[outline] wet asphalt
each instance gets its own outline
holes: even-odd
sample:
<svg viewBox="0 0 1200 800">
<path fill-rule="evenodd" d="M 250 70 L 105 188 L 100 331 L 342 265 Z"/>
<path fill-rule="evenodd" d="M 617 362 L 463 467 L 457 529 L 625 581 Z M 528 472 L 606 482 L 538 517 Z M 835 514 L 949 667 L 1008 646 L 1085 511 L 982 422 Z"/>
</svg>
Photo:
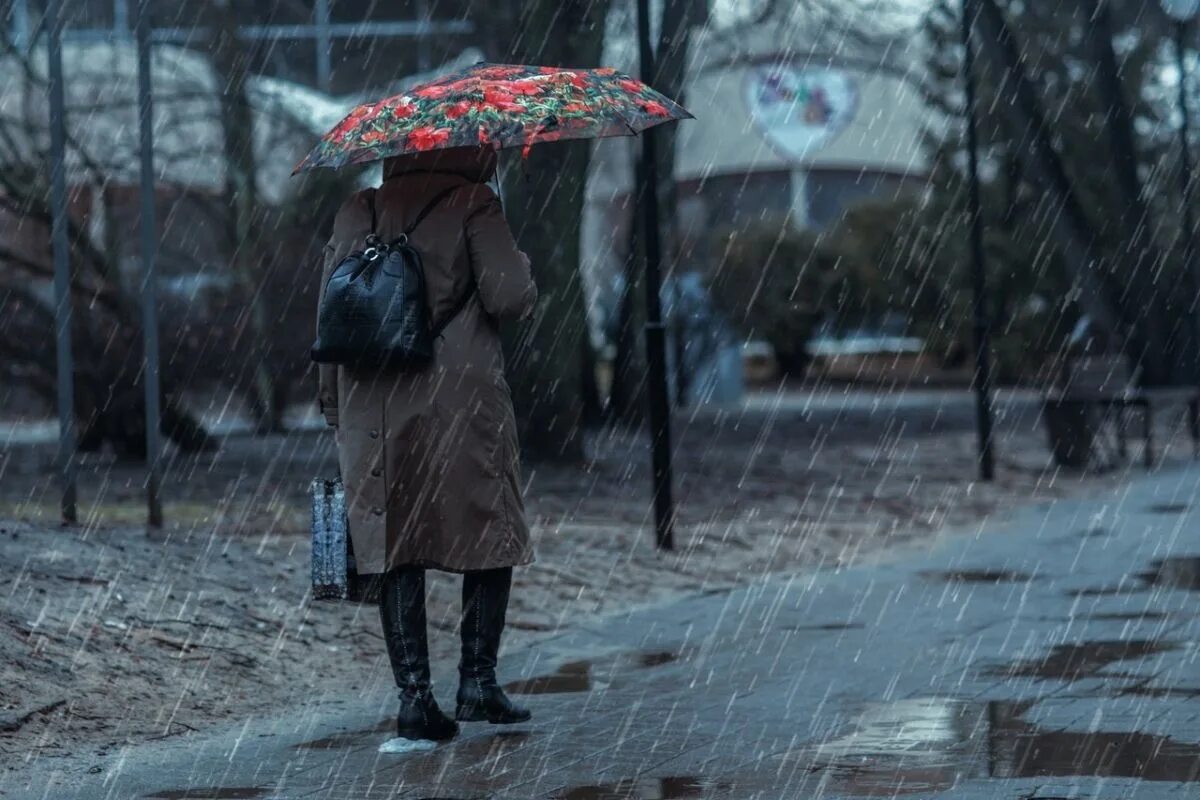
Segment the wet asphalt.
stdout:
<svg viewBox="0 0 1200 800">
<path fill-rule="evenodd" d="M 504 680 L 536 713 L 532 724 L 503 728 L 471 723 L 456 741 L 419 754 L 383 755 L 392 700 L 380 681 L 358 689 L 348 674 L 341 712 L 315 714 L 301 706 L 268 720 L 249 720 L 228 730 L 128 748 L 83 778 L 52 773 L 0 779 L 3 796 L 26 798 L 263 798 L 269 800 L 556 798 L 571 800 L 759 799 L 893 797 L 1026 800 L 1200 797 L 1200 466 L 1144 477 L 1108 495 L 1023 510 L 870 564 L 766 579 L 740 591 L 701 596 L 608 619 L 576 619 L 573 631 L 504 658 Z M 451 703 L 453 682 L 441 664 L 438 696 Z"/>
</svg>

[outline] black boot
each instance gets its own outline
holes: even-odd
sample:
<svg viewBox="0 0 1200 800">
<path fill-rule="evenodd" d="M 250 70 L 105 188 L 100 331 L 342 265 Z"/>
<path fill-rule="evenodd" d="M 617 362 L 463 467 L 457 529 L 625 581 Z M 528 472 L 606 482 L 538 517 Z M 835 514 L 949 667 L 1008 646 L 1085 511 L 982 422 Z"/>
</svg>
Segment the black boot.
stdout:
<svg viewBox="0 0 1200 800">
<path fill-rule="evenodd" d="M 459 668 L 460 684 L 457 696 L 456 718 L 461 721 L 487 721 L 494 724 L 508 724 L 528 721 L 532 715 L 529 711 L 512 703 L 497 682 L 496 675 L 497 658 L 504 625 L 512 577 L 511 567 L 465 573 L 463 583 L 462 654 Z"/>
<path fill-rule="evenodd" d="M 425 574 L 423 569 L 408 567 L 393 570 L 385 576 L 380 597 L 380 614 L 388 653 L 399 692 L 400 706 L 397 718 L 397 736 L 407 739 L 446 740 L 453 738 L 458 733 L 458 725 L 440 710 L 432 693 L 426 627 L 425 592 Z"/>
</svg>

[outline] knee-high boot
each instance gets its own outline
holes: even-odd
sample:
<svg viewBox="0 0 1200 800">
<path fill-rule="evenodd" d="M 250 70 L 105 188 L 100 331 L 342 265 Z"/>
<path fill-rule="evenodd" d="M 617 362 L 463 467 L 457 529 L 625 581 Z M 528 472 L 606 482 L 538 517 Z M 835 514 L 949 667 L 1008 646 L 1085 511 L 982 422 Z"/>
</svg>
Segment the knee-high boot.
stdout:
<svg viewBox="0 0 1200 800">
<path fill-rule="evenodd" d="M 462 648 L 456 718 L 461 721 L 487 721 L 494 724 L 507 724 L 528 721 L 532 716 L 529 711 L 512 703 L 497 682 L 496 667 L 512 579 L 512 568 L 468 572 L 464 575 L 462 596 L 463 612 L 461 631 Z"/>
<path fill-rule="evenodd" d="M 445 740 L 456 736 L 458 725 L 440 710 L 432 694 L 427 637 L 425 600 L 425 572 L 422 568 L 406 567 L 393 570 L 385 576 L 380 597 L 380 615 L 389 658 L 399 692 L 400 706 L 397 718 L 397 736 L 409 739 Z"/>
</svg>

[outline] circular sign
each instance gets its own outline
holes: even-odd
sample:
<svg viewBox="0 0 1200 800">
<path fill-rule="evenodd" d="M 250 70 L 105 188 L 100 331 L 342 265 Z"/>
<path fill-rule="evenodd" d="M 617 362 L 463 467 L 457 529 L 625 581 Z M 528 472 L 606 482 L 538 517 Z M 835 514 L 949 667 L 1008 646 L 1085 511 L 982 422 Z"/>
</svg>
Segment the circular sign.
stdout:
<svg viewBox="0 0 1200 800">
<path fill-rule="evenodd" d="M 849 75 L 839 70 L 801 68 L 768 65 L 751 68 L 745 86 L 746 98 L 752 118 L 768 140 L 785 156 L 794 160 L 800 160 L 825 146 L 852 121 L 856 111 L 858 94 L 855 82 Z"/>
</svg>

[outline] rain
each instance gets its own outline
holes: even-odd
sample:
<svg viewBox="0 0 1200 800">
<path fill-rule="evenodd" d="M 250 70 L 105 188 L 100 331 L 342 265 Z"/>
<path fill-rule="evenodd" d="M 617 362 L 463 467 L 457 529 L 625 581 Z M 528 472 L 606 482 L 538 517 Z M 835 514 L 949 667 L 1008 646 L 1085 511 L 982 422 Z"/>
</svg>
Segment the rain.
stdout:
<svg viewBox="0 0 1200 800">
<path fill-rule="evenodd" d="M 18 800 L 370 800 L 738 800 L 1187 798 L 1200 791 L 1200 283 L 1193 179 L 1200 108 L 1200 0 L 204 0 L 0 0 L 0 797 Z"/>
</svg>

